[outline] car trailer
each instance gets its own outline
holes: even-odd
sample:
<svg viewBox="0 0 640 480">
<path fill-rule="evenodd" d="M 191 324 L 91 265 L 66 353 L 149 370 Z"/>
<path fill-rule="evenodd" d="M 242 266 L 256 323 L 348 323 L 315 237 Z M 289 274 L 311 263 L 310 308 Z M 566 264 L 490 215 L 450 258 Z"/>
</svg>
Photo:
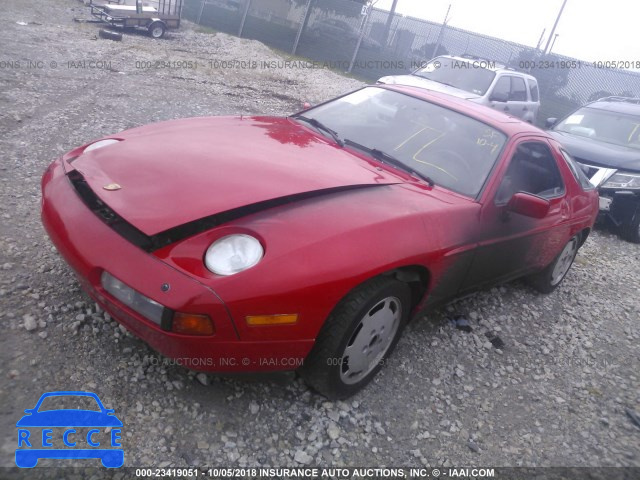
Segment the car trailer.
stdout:
<svg viewBox="0 0 640 480">
<path fill-rule="evenodd" d="M 154 38 L 158 39 L 163 37 L 166 31 L 171 28 L 179 29 L 183 4 L 183 0 L 135 0 L 135 5 L 120 4 L 117 0 L 104 0 L 100 1 L 90 0 L 91 15 L 101 22 L 123 29 L 144 29 Z"/>
</svg>

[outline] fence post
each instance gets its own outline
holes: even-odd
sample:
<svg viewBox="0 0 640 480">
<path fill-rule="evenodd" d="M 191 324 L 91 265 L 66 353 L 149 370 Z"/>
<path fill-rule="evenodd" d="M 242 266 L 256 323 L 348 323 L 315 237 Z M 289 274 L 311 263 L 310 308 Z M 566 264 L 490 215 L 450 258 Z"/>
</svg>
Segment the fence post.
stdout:
<svg viewBox="0 0 640 480">
<path fill-rule="evenodd" d="M 302 33 L 308 22 L 310 11 L 311 5 L 314 0 L 307 0 L 307 3 L 304 14 L 303 19 L 297 33 L 292 50 L 292 55 L 295 55 L 298 47 L 299 41 L 301 37 Z"/>
<path fill-rule="evenodd" d="M 243 15 L 240 26 L 238 32 L 238 37 L 242 37 L 242 35 L 246 19 L 252 2 L 252 0 L 246 0 L 245 8 L 243 14 Z"/>
<path fill-rule="evenodd" d="M 434 58 L 438 55 L 437 52 L 441 45 L 442 39 L 444 35 L 445 31 L 447 27 L 448 18 L 451 7 L 451 3 L 449 6 L 439 33 L 436 44 L 433 51 L 432 58 Z"/>
<path fill-rule="evenodd" d="M 201 19 L 203 12 L 206 0 L 202 0 L 201 5 L 201 6 L 197 19 L 196 23 L 199 25 L 201 24 Z"/>
<path fill-rule="evenodd" d="M 361 23 L 361 28 L 357 43 L 353 53 L 347 73 L 351 73 L 354 66 L 357 55 L 361 46 L 362 41 L 366 30 L 366 25 L 368 21 L 370 13 L 369 6 L 362 8 L 367 8 L 366 13 Z"/>
</svg>

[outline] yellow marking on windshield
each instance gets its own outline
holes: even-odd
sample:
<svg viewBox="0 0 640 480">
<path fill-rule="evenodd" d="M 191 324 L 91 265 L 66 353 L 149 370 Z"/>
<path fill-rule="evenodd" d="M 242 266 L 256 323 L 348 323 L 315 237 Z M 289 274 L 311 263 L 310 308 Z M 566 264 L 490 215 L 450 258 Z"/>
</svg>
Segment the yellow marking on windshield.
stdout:
<svg viewBox="0 0 640 480">
<path fill-rule="evenodd" d="M 634 136 L 638 133 L 640 134 L 640 124 L 635 124 L 635 126 L 632 131 L 628 138 L 628 142 L 633 144 L 634 140 Z M 636 142 L 640 141 L 640 135 L 638 135 L 635 139 L 635 143 Z"/>
<path fill-rule="evenodd" d="M 413 159 L 418 162 L 432 167 L 436 169 L 441 171 L 447 175 L 448 175 L 457 181 L 459 179 L 458 178 L 443 168 L 437 165 L 421 160 L 417 159 L 414 155 Z"/>
<path fill-rule="evenodd" d="M 397 151 L 414 138 L 426 130 L 431 130 L 435 132 L 441 134 L 433 140 L 426 144 L 424 148 L 425 148 L 444 136 L 444 133 L 440 131 L 428 126 L 424 126 L 424 127 L 416 132 L 410 136 L 400 144 L 394 148 L 394 151 Z"/>
<path fill-rule="evenodd" d="M 479 137 L 476 142 L 478 146 L 486 146 L 491 148 L 491 152 L 493 153 L 497 150 L 498 146 L 499 145 L 493 142 L 489 142 L 485 139 L 481 137 Z"/>
</svg>

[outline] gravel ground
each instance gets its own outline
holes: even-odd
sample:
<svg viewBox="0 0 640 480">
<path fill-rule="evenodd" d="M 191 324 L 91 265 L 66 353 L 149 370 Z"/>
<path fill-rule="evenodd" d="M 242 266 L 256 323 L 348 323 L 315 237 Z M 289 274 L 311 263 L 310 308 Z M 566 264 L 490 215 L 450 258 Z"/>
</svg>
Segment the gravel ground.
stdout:
<svg viewBox="0 0 640 480">
<path fill-rule="evenodd" d="M 278 54 L 257 42 L 201 31 L 190 25 L 158 42 L 143 35 L 126 35 L 121 43 L 97 38 L 97 25 L 72 22 L 73 17 L 87 15 L 78 0 L 3 0 L 0 12 L 0 196 L 0 321 L 5 333 L 0 338 L 0 466 L 11 467 L 16 443 L 15 421 L 47 390 L 94 390 L 124 423 L 125 466 L 293 466 L 310 464 L 328 466 L 640 466 L 640 428 L 626 415 L 626 408 L 640 413 L 639 246 L 623 242 L 611 233 L 596 230 L 583 248 L 560 290 L 545 297 L 516 282 L 459 301 L 410 324 L 389 363 L 370 386 L 347 402 L 330 403 L 307 389 L 293 373 L 235 376 L 200 375 L 165 360 L 113 321 L 82 293 L 71 272 L 53 248 L 39 221 L 39 179 L 50 160 L 85 141 L 134 126 L 177 117 L 229 114 L 286 114 L 295 111 L 303 101 L 318 102 L 357 87 L 361 83 L 325 70 L 282 69 L 214 69 L 208 63 L 215 60 L 279 60 Z M 469 315 L 472 332 L 458 331 L 445 317 L 452 312 Z M 82 60 L 110 62 L 110 68 L 80 68 Z M 161 68 L 142 68 L 135 62 L 172 62 Z M 198 68 L 182 68 L 190 62 L 198 62 Z"/>
</svg>

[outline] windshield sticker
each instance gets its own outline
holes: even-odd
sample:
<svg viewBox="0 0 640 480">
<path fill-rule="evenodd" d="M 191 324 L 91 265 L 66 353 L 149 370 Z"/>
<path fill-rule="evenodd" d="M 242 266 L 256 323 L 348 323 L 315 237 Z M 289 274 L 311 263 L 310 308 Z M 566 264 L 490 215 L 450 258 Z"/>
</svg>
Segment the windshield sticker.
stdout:
<svg viewBox="0 0 640 480">
<path fill-rule="evenodd" d="M 577 125 L 581 123 L 584 117 L 584 115 L 576 114 L 570 116 L 565 120 L 565 124 L 570 125 Z"/>
</svg>

